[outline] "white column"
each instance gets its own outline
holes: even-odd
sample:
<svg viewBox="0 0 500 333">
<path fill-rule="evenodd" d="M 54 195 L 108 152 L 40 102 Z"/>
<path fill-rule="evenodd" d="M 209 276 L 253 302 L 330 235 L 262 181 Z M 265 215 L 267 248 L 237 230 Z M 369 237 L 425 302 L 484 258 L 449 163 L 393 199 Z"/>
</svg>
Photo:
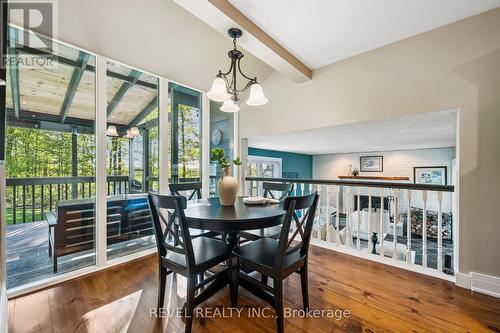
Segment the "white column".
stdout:
<svg viewBox="0 0 500 333">
<path fill-rule="evenodd" d="M 242 163 L 241 167 L 240 168 L 241 176 L 240 191 L 240 195 L 245 195 L 249 194 L 249 190 L 247 189 L 248 185 L 246 180 L 245 179 L 245 178 L 248 174 L 248 139 L 246 138 L 241 138 L 240 151 L 240 156 Z"/>
<path fill-rule="evenodd" d="M 361 217 L 362 219 L 360 204 L 360 189 L 358 186 L 356 191 L 357 197 L 357 224 L 356 239 L 357 237 L 356 246 L 357 250 L 359 251 L 361 247 L 360 242 L 360 235 Z"/>
<path fill-rule="evenodd" d="M 368 199 L 369 197 L 368 206 L 368 253 L 372 253 L 372 249 L 377 246 L 375 245 L 377 244 L 373 244 L 372 239 L 372 192 L 372 188 L 368 186 Z"/>
<path fill-rule="evenodd" d="M 398 213 L 398 198 L 399 192 L 398 188 L 393 190 L 394 200 L 394 208 L 393 229 L 393 247 L 392 258 L 397 261 L 397 233 Z"/>
<path fill-rule="evenodd" d="M 340 206 L 340 185 L 339 185 L 337 186 L 336 187 L 336 205 L 337 209 L 336 218 L 336 226 L 335 224 L 336 231 L 335 244 L 338 245 L 339 245 L 340 238 L 339 231 L 340 215 L 341 211 Z"/>
<path fill-rule="evenodd" d="M 329 185 L 325 185 L 324 187 L 325 191 L 325 202 L 326 200 L 325 208 L 325 212 L 324 214 L 326 226 L 326 235 L 325 239 L 327 242 L 331 242 L 331 229 L 330 216 L 331 218 L 330 211 L 330 207 L 329 200 L 330 202 L 329 193 Z M 323 188 L 320 184 L 320 188 Z"/>
<path fill-rule="evenodd" d="M 442 272 L 443 267 L 442 246 L 442 210 L 443 192 L 439 191 L 438 193 L 437 191 L 438 201 L 438 246 L 437 267 L 439 272 Z"/>
<path fill-rule="evenodd" d="M 384 188 L 380 188 L 381 194 L 381 204 L 380 209 L 381 207 L 380 218 L 379 233 L 378 238 L 380 241 L 379 252 L 381 257 L 385 257 L 384 238 L 384 234 L 385 230 L 384 225 L 385 218 L 384 209 L 384 192 L 385 192 Z"/>
<path fill-rule="evenodd" d="M 412 263 L 411 252 L 411 208 L 412 194 L 412 190 L 408 189 L 407 192 L 407 253 L 406 257 L 407 263 L 411 264 Z"/>
<path fill-rule="evenodd" d="M 96 255 L 96 262 L 97 266 L 102 266 L 106 265 L 107 215 L 107 172 L 106 168 L 107 164 L 106 157 L 107 142 L 106 141 L 107 119 L 107 79 L 106 75 L 107 59 L 99 54 L 96 58 L 95 78 L 96 80 L 96 113 L 95 126 L 96 132 L 95 136 L 96 142 L 96 194 L 95 199 L 96 219 L 95 223 Z"/>
<path fill-rule="evenodd" d="M 427 192 L 425 189 L 423 192 L 422 190 L 423 202 L 423 210 L 422 229 L 422 266 L 427 269 Z"/>
<path fill-rule="evenodd" d="M 239 112 L 235 112 L 234 115 L 233 137 L 234 138 L 233 149 L 233 156 L 229 158 L 231 160 L 237 157 L 240 157 L 241 147 L 240 148 L 241 142 L 239 127 Z M 241 176 L 244 173 L 239 169 L 242 167 L 235 167 L 237 166 L 233 167 L 234 177 L 237 179 L 241 190 L 241 183 L 242 185 Z"/>
<path fill-rule="evenodd" d="M 209 198 L 210 184 L 210 102 L 205 93 L 202 93 L 202 132 L 201 145 L 202 149 L 201 154 L 201 169 L 202 191 L 202 198 Z"/>
<path fill-rule="evenodd" d="M 169 194 L 168 185 L 168 153 L 170 145 L 168 131 L 170 125 L 168 119 L 169 98 L 168 97 L 169 89 L 168 91 L 169 81 L 164 78 L 160 78 L 159 81 L 158 99 L 159 117 L 159 193 L 164 194 Z"/>
</svg>

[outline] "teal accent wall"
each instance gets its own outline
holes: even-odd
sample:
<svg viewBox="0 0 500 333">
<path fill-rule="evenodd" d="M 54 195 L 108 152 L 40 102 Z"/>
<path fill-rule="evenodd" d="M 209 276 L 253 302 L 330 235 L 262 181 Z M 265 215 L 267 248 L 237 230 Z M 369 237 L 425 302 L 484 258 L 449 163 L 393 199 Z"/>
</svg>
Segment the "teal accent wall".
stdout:
<svg viewBox="0 0 500 333">
<path fill-rule="evenodd" d="M 248 155 L 261 156 L 267 157 L 282 158 L 282 173 L 297 173 L 297 178 L 308 179 L 312 179 L 312 167 L 313 159 L 312 155 L 293 153 L 271 150 L 248 147 Z"/>
</svg>

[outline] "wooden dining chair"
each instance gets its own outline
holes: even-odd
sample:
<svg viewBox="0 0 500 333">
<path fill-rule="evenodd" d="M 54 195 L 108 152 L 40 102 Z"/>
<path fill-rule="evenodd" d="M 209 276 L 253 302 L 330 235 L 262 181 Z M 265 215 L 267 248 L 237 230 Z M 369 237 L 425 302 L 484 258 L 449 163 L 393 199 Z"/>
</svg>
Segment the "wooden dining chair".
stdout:
<svg viewBox="0 0 500 333">
<path fill-rule="evenodd" d="M 202 182 L 187 182 L 185 183 L 170 183 L 169 188 L 171 195 L 184 196 L 187 200 L 200 199 L 203 197 L 201 192 L 202 186 Z M 202 236 L 210 237 L 214 237 L 219 236 L 219 233 L 197 229 L 190 229 L 190 235 L 194 238 Z M 174 227 L 177 232 L 179 231 L 179 226 L 174 224 Z"/>
<path fill-rule="evenodd" d="M 264 192 L 263 196 L 267 198 L 278 199 L 281 201 L 292 193 L 294 188 L 294 185 L 290 183 L 263 182 L 262 187 L 263 185 Z M 262 238 L 271 238 L 278 239 L 281 232 L 281 225 L 263 229 L 258 229 L 240 232 L 240 237 L 241 237 L 247 240 L 256 240 Z M 280 192 L 280 196 L 275 196 L 274 192 Z"/>
<path fill-rule="evenodd" d="M 164 301 L 167 276 L 171 273 L 177 273 L 187 277 L 187 293 L 185 307 L 186 333 L 191 333 L 193 312 L 195 307 L 209 298 L 226 285 L 227 280 L 234 281 L 230 289 L 232 304 L 236 305 L 237 295 L 236 287 L 237 273 L 237 266 L 232 265 L 211 275 L 199 283 L 197 276 L 203 274 L 212 268 L 224 262 L 230 262 L 231 253 L 229 245 L 220 240 L 201 236 L 193 239 L 190 234 L 184 212 L 188 202 L 184 196 L 168 196 L 149 193 L 148 200 L 154 224 L 158 253 L 159 273 L 158 296 L 157 306 L 159 311 L 163 307 Z M 179 221 L 181 234 L 174 233 L 173 227 L 175 219 Z M 167 220 L 162 213 L 161 208 L 171 212 Z M 205 289 L 195 297 L 196 291 L 201 288 Z"/>
<path fill-rule="evenodd" d="M 286 212 L 279 240 L 268 238 L 263 238 L 234 249 L 233 254 L 240 265 L 260 273 L 273 279 L 273 287 L 269 286 L 240 270 L 237 278 L 243 286 L 257 296 L 274 306 L 276 313 L 277 332 L 284 333 L 283 306 L 283 280 L 295 272 L 300 274 L 303 305 L 305 311 L 309 309 L 308 290 L 308 251 L 314 220 L 319 199 L 319 195 L 317 192 L 306 196 L 285 198 L 284 205 Z M 292 224 L 297 228 L 290 236 L 290 229 Z M 297 211 L 302 211 L 302 218 L 298 216 Z"/>
</svg>

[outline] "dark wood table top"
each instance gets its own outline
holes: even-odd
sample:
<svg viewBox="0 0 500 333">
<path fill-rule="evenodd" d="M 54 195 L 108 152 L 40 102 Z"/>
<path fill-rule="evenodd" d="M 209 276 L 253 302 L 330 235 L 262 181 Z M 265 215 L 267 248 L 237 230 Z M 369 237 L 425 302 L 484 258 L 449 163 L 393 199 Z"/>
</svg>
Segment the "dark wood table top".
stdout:
<svg viewBox="0 0 500 333">
<path fill-rule="evenodd" d="M 258 205 L 247 205 L 242 202 L 243 197 L 238 197 L 234 206 L 221 206 L 218 198 L 212 198 L 189 201 L 185 214 L 191 228 L 222 232 L 234 232 L 271 227 L 282 223 L 282 219 L 286 212 L 283 208 L 283 203 L 278 204 Z"/>
</svg>

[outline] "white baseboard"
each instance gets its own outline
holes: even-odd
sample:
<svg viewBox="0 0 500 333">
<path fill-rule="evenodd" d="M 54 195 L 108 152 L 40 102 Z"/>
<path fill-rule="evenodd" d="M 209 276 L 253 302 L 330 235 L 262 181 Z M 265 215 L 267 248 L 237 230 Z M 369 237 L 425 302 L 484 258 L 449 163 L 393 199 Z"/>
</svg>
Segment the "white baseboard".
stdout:
<svg viewBox="0 0 500 333">
<path fill-rule="evenodd" d="M 455 273 L 456 279 L 455 284 L 460 287 L 467 289 L 471 289 L 471 278 L 470 274 L 466 274 L 458 272 Z"/>
<path fill-rule="evenodd" d="M 495 277 L 483 274 L 472 272 L 468 274 L 457 272 L 456 275 L 456 285 L 463 288 L 469 289 L 473 291 L 489 295 L 495 297 L 500 298 L 500 277 Z"/>
<path fill-rule="evenodd" d="M 471 271 L 471 290 L 477 292 L 483 293 L 495 297 L 500 298 L 500 278 L 477 273 Z"/>
</svg>

